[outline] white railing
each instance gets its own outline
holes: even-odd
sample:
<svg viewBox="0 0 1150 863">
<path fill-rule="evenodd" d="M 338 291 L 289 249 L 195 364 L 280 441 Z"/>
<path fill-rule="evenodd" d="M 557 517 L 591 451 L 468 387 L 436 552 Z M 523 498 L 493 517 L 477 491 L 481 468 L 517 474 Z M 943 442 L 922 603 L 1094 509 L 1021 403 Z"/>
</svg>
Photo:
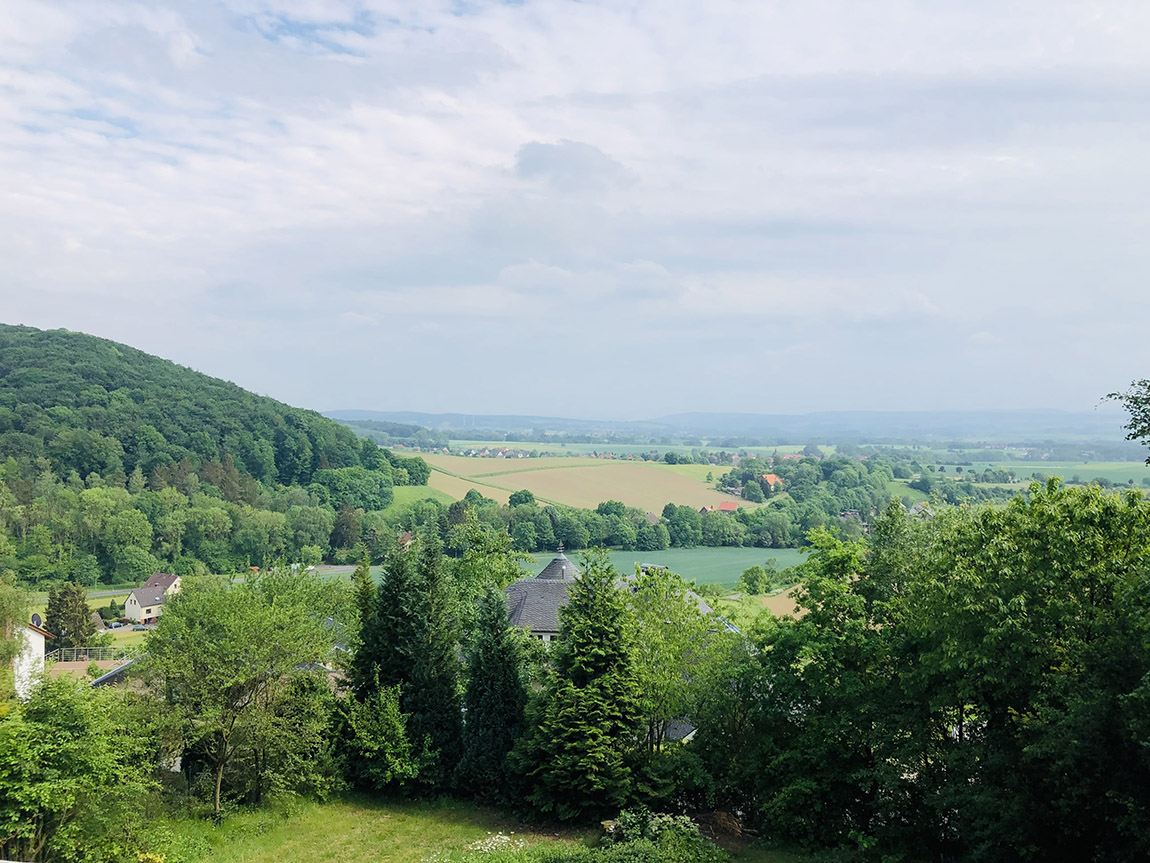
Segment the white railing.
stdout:
<svg viewBox="0 0 1150 863">
<path fill-rule="evenodd" d="M 51 662 L 79 662 L 112 661 L 131 658 L 139 652 L 139 646 L 110 646 L 108 647 L 78 647 L 60 648 L 47 653 L 44 660 Z"/>
</svg>

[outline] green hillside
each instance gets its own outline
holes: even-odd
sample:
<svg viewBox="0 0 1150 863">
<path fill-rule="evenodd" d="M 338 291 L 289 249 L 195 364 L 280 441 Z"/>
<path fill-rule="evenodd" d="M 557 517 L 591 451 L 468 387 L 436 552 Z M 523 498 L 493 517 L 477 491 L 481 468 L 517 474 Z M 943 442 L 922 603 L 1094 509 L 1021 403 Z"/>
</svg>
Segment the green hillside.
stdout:
<svg viewBox="0 0 1150 863">
<path fill-rule="evenodd" d="M 358 555 L 362 537 L 382 543 L 391 532 L 368 518 L 393 504 L 395 486 L 425 486 L 431 470 L 422 459 L 400 457 L 321 415 L 293 407 L 121 344 L 79 333 L 0 325 L 0 576 L 12 571 L 24 583 L 40 587 L 65 578 L 87 584 L 136 582 L 156 570 L 236 572 L 282 560 L 314 562 Z"/>
<path fill-rule="evenodd" d="M 57 473 L 100 474 L 130 473 L 138 467 L 146 476 L 158 467 L 188 459 L 197 463 L 230 457 L 239 469 L 262 483 L 309 484 L 318 469 L 364 466 L 362 445 L 352 431 L 317 413 L 295 408 L 124 345 L 84 334 L 60 330 L 44 331 L 22 326 L 0 325 L 0 456 L 48 457 Z"/>
</svg>

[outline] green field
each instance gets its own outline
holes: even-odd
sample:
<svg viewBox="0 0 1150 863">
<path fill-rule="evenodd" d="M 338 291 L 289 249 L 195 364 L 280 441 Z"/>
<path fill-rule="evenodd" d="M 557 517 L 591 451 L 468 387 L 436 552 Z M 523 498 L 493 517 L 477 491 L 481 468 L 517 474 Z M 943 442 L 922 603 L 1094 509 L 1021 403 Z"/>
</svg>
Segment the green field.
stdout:
<svg viewBox="0 0 1150 863">
<path fill-rule="evenodd" d="M 1024 460 L 1003 462 L 978 462 L 969 467 L 963 467 L 964 472 L 979 471 L 990 469 L 1013 470 L 1024 485 L 1029 483 L 1032 474 L 1039 473 L 1049 477 L 1058 476 L 1069 482 L 1076 475 L 1085 483 L 1099 477 L 1105 478 L 1117 484 L 1124 484 L 1133 479 L 1135 486 L 1140 485 L 1143 479 L 1150 478 L 1150 467 L 1142 462 L 1101 462 L 1085 463 L 1059 462 L 1039 460 Z M 947 466 L 948 475 L 953 475 L 954 468 Z"/>
<path fill-rule="evenodd" d="M 421 802 L 344 799 L 323 804 L 299 802 L 284 810 L 235 813 L 217 827 L 207 820 L 181 820 L 153 825 L 163 832 L 170 830 L 181 859 L 214 863 L 339 863 L 454 863 L 484 859 L 484 852 L 474 847 L 501 833 L 518 848 L 552 844 L 589 845 L 598 841 L 599 827 L 576 830 L 527 824 L 497 811 L 447 799 Z M 734 863 L 798 863 L 804 858 L 743 844 L 733 855 Z"/>
<path fill-rule="evenodd" d="M 662 565 L 699 584 L 711 583 L 734 587 L 743 571 L 753 565 L 762 565 L 768 558 L 775 558 L 780 569 L 800 564 L 806 558 L 796 549 L 726 548 L 694 548 L 690 549 L 672 549 L 657 552 L 609 551 L 611 562 L 620 573 L 633 573 L 636 563 L 650 563 Z M 540 572 L 552 558 L 552 554 L 537 554 L 531 567 L 532 575 Z M 570 557 L 579 565 L 579 553 L 571 553 Z"/>
<path fill-rule="evenodd" d="M 435 500 L 448 505 L 457 499 L 450 495 L 437 489 L 426 486 L 397 486 L 393 488 L 394 494 L 392 502 L 388 509 L 396 508 L 420 500 Z"/>
</svg>

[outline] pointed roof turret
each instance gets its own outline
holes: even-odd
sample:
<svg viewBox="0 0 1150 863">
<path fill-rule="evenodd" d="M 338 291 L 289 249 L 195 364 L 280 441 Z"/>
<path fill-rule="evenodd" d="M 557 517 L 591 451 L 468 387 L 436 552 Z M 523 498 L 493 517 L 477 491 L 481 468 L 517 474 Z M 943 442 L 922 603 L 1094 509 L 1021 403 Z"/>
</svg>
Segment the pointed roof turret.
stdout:
<svg viewBox="0 0 1150 863">
<path fill-rule="evenodd" d="M 570 560 L 564 555 L 562 542 L 560 541 L 556 557 L 535 577 L 538 579 L 553 580 L 574 581 L 580 574 L 578 570 Z"/>
</svg>

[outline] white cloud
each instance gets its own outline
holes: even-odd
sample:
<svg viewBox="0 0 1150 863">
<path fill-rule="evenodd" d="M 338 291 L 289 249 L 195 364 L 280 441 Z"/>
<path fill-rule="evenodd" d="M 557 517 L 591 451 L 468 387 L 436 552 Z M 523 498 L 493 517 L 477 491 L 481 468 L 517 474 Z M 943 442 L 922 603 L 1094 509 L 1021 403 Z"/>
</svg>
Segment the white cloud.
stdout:
<svg viewBox="0 0 1150 863">
<path fill-rule="evenodd" d="M 1099 330 L 1111 346 L 1150 312 L 1142 238 L 1146 224 L 1150 9 L 1142 2 L 977 2 L 943 5 L 900 0 L 689 4 L 371 0 L 226 0 L 220 3 L 11 0 L 0 7 L 0 295 L 8 320 L 84 329 L 128 341 L 307 405 L 637 414 L 679 407 L 739 408 L 764 387 L 760 362 L 781 363 L 771 400 L 794 408 L 930 406 L 943 379 L 972 406 L 1016 405 L 1011 386 L 983 386 L 989 356 L 1008 366 L 1024 337 L 1070 341 Z M 368 363 L 335 393 L 320 361 L 296 369 L 266 354 L 263 339 L 339 344 L 342 328 L 374 328 L 387 337 L 429 358 L 419 403 L 399 403 Z M 1139 337 L 1118 351 L 1044 352 L 1048 370 L 1015 373 L 1029 404 L 1082 405 L 1150 366 L 1150 343 Z M 546 365 L 554 387 L 498 376 L 489 388 L 459 380 L 460 357 L 497 364 L 536 343 L 540 333 L 568 340 L 578 361 Z M 650 386 L 635 358 L 636 332 L 676 346 L 662 366 L 683 392 Z M 746 365 L 715 376 L 697 357 L 732 352 Z M 899 368 L 903 386 L 861 387 L 882 368 Z M 929 379 L 905 362 L 934 351 Z"/>
</svg>

